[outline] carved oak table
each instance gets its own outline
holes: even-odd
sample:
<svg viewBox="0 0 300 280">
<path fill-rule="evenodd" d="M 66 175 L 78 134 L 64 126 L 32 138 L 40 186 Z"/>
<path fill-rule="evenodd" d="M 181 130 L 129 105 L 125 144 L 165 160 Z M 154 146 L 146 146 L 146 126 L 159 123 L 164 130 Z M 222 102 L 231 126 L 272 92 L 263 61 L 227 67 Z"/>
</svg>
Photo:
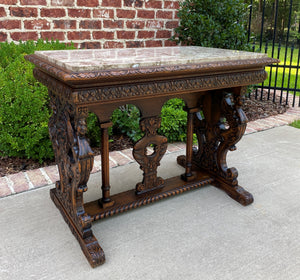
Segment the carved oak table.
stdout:
<svg viewBox="0 0 300 280">
<path fill-rule="evenodd" d="M 247 205 L 253 202 L 253 196 L 238 185 L 236 168 L 227 168 L 226 159 L 227 152 L 235 149 L 235 144 L 240 140 L 246 129 L 247 118 L 241 108 L 244 94 L 248 85 L 262 82 L 267 76 L 263 67 L 278 61 L 265 56 L 265 54 L 197 47 L 168 47 L 160 48 L 53 51 L 39 51 L 25 58 L 35 64 L 34 77 L 49 88 L 50 102 L 53 112 L 49 122 L 49 129 L 61 180 L 56 183 L 56 188 L 50 191 L 51 197 L 75 236 L 92 267 L 102 264 L 105 259 L 104 253 L 91 229 L 92 222 L 104 218 L 209 184 L 213 185 L 223 190 L 231 197 L 243 205 Z M 110 196 L 108 134 L 108 129 L 112 124 L 110 120 L 113 111 L 123 104 L 134 104 L 139 108 L 141 115 L 140 126 L 145 135 L 133 147 L 133 155 L 143 172 L 143 180 L 132 190 Z M 160 123 L 161 106 L 170 98 L 180 98 L 185 101 L 187 114 L 187 136 L 186 155 L 178 157 L 177 162 L 185 168 L 184 172 L 173 178 L 165 179 L 157 176 L 157 168 L 167 148 L 167 138 L 157 133 Z M 94 112 L 98 117 L 101 129 L 102 196 L 93 202 L 84 204 L 83 192 L 87 191 L 87 184 L 93 165 L 93 153 L 86 136 L 87 129 L 86 120 L 89 111 Z M 193 148 L 193 132 L 198 138 L 198 149 Z M 149 155 L 146 149 L 150 146 L 154 147 L 153 153 Z"/>
</svg>

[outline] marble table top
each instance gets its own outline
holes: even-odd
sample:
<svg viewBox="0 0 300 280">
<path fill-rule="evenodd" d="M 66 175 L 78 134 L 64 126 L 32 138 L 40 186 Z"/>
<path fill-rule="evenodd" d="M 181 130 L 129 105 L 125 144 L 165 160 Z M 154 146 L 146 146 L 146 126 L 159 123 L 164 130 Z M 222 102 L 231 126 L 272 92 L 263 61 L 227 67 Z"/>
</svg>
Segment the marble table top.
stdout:
<svg viewBox="0 0 300 280">
<path fill-rule="evenodd" d="M 267 54 L 241 51 L 191 46 L 186 46 L 182 47 L 169 47 L 147 48 L 113 49 L 98 49 L 76 50 L 41 51 L 36 51 L 35 55 L 42 59 L 66 70 L 72 72 L 79 72 L 96 71 L 117 69 L 134 68 L 154 66 L 181 65 L 186 64 L 205 63 L 221 61 L 246 60 L 251 59 L 260 59 L 267 58 Z"/>
</svg>

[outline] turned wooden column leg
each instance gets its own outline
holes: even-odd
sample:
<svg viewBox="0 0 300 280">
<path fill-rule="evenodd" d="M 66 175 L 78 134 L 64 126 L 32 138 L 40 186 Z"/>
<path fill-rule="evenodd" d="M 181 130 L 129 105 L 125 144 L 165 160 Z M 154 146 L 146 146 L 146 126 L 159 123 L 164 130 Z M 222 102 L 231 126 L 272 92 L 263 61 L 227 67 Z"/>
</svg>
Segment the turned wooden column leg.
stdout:
<svg viewBox="0 0 300 280">
<path fill-rule="evenodd" d="M 104 208 L 112 206 L 115 202 L 111 200 L 110 195 L 110 189 L 109 168 L 109 139 L 108 128 L 111 127 L 112 123 L 110 122 L 108 123 L 104 123 L 100 125 L 101 129 L 101 155 L 102 187 L 102 197 L 99 201 L 100 206 Z"/>
<path fill-rule="evenodd" d="M 198 108 L 192 108 L 194 109 L 189 109 L 187 110 L 188 114 L 187 123 L 187 130 L 186 149 L 186 154 L 185 169 L 185 173 L 181 175 L 181 178 L 186 181 L 192 181 L 195 177 L 192 172 L 192 165 L 193 145 L 193 130 L 194 132 L 193 125 L 194 113 L 198 111 Z"/>
</svg>

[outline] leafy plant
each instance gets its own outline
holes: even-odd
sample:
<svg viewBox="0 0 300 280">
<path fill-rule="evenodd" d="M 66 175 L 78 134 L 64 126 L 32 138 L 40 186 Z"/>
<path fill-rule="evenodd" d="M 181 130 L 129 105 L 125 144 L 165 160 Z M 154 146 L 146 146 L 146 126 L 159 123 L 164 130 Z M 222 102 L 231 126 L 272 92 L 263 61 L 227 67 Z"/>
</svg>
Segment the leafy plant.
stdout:
<svg viewBox="0 0 300 280">
<path fill-rule="evenodd" d="M 56 41 L 48 41 L 38 40 L 37 42 L 29 41 L 23 43 L 21 42 L 17 45 L 13 43 L 9 43 L 5 42 L 0 44 L 0 105 L 0 150 L 2 155 L 24 157 L 42 160 L 53 157 L 53 152 L 48 133 L 48 121 L 51 113 L 48 107 L 48 99 L 47 88 L 35 80 L 33 76 L 33 65 L 24 59 L 24 55 L 33 53 L 36 50 L 47 50 L 73 48 L 73 46 L 67 46 Z"/>
<path fill-rule="evenodd" d="M 113 130 L 116 133 L 123 133 L 125 134 L 134 141 L 135 141 L 139 140 L 142 136 L 143 134 L 139 126 L 140 114 L 139 110 L 136 106 L 129 104 L 119 107 L 119 109 L 115 110 L 112 116 L 112 122 L 114 123 Z"/>
<path fill-rule="evenodd" d="M 161 113 L 161 126 L 158 132 L 163 135 L 167 137 L 169 142 L 180 141 L 184 141 L 186 138 L 187 113 L 183 109 L 185 105 L 184 101 L 180 99 L 174 99 L 170 100 L 164 104 Z"/>
<path fill-rule="evenodd" d="M 180 5 L 178 16 L 180 20 L 180 25 L 175 30 L 177 34 L 171 38 L 178 43 L 182 42 L 183 44 L 190 45 L 196 45 L 206 47 L 212 47 L 230 49 L 246 50 L 250 48 L 247 42 L 247 32 L 245 27 L 247 19 L 247 6 L 243 0 L 184 0 Z"/>
</svg>

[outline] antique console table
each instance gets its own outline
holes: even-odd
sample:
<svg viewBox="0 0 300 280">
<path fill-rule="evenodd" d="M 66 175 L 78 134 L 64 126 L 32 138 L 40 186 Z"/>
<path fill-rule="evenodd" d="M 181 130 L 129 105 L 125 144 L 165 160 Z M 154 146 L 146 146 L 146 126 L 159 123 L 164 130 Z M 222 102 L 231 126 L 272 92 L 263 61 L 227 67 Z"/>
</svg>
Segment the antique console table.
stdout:
<svg viewBox="0 0 300 280">
<path fill-rule="evenodd" d="M 80 245 L 90 264 L 94 267 L 103 263 L 105 259 L 104 253 L 91 229 L 92 222 L 101 219 L 206 185 L 211 184 L 223 190 L 231 197 L 243 205 L 247 205 L 253 202 L 253 196 L 238 185 L 236 168 L 227 168 L 226 159 L 227 152 L 235 149 L 235 144 L 240 140 L 246 129 L 247 118 L 241 108 L 247 85 L 263 82 L 267 75 L 263 67 L 279 61 L 267 57 L 265 54 L 197 47 L 166 47 L 159 48 L 83 50 L 51 51 L 38 51 L 33 55 L 29 55 L 25 58 L 35 64 L 34 77 L 49 88 L 50 101 L 53 112 L 49 122 L 49 129 L 61 180 L 56 183 L 56 188 L 50 191 L 52 199 L 61 212 Z M 113 111 L 123 104 L 135 104 L 141 112 L 140 126 L 145 135 L 133 147 L 133 155 L 143 172 L 143 179 L 131 190 L 110 196 L 108 134 L 108 129 L 112 124 L 110 120 Z M 175 178 L 164 179 L 157 176 L 157 168 L 167 148 L 167 138 L 156 133 L 160 123 L 161 106 L 170 98 L 180 98 L 185 101 L 187 114 L 187 136 L 186 155 L 178 157 L 177 162 L 186 169 Z M 98 117 L 101 129 L 102 195 L 95 201 L 84 204 L 83 192 L 87 191 L 87 184 L 93 165 L 93 153 L 86 136 L 87 129 L 86 120 L 89 111 L 94 112 Z M 193 149 L 193 132 L 198 138 L 198 149 Z M 154 147 L 153 154 L 148 154 L 147 149 L 150 145 Z"/>
</svg>

